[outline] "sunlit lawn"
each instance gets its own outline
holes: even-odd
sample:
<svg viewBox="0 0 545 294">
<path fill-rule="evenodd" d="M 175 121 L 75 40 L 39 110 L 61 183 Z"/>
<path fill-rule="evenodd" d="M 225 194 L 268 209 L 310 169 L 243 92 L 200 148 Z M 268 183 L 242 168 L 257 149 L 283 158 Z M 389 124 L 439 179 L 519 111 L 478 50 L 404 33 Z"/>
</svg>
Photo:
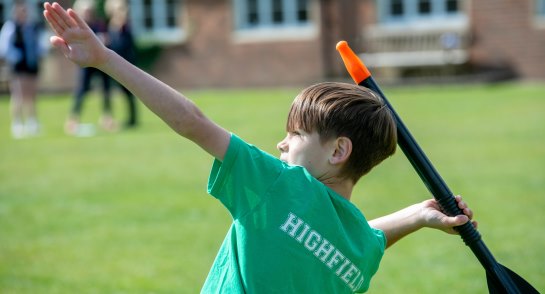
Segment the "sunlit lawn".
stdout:
<svg viewBox="0 0 545 294">
<path fill-rule="evenodd" d="M 91 138 L 66 137 L 62 129 L 70 103 L 69 95 L 44 94 L 38 104 L 44 133 L 38 138 L 15 140 L 9 136 L 9 100 L 0 97 L 0 293 L 198 293 L 230 223 L 230 216 L 218 202 L 206 194 L 206 184 L 212 158 L 173 132 L 140 104 L 141 128 L 111 134 L 100 131 Z M 501 84 L 489 86 L 383 88 L 415 137 L 453 191 L 463 195 L 474 211 L 484 240 L 497 259 L 529 281 L 540 291 L 545 291 L 545 105 L 545 85 Z M 371 284 L 370 293 L 487 293 L 484 270 L 459 237 L 423 229 L 387 250 L 380 269 Z M 264 89 L 260 90 L 216 90 L 187 92 L 209 117 L 246 140 L 274 154 L 276 142 L 284 135 L 285 118 L 290 104 L 298 89 Z M 353 200 L 370 219 L 431 197 L 399 150 L 394 157 L 380 166 L 358 184 Z M 83 121 L 97 124 L 100 106 L 98 97 L 93 94 L 85 104 Z M 125 106 L 121 97 L 115 97 L 115 116 L 123 119 Z"/>
</svg>

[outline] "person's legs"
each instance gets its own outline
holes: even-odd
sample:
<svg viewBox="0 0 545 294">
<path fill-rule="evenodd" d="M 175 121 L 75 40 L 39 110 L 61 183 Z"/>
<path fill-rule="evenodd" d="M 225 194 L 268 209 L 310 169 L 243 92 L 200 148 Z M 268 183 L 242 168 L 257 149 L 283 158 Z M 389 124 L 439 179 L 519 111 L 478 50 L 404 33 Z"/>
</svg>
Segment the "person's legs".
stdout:
<svg viewBox="0 0 545 294">
<path fill-rule="evenodd" d="M 9 82 L 10 92 L 11 124 L 11 130 L 13 138 L 22 138 L 24 135 L 23 103 L 22 94 L 22 88 L 20 76 L 17 74 L 13 74 Z"/>
<path fill-rule="evenodd" d="M 91 80 L 92 76 L 92 68 L 81 68 L 79 73 L 78 82 L 74 96 L 73 104 L 71 110 L 70 114 L 65 124 L 65 132 L 68 134 L 74 135 L 77 131 L 84 100 L 86 94 L 90 89 Z"/>
<path fill-rule="evenodd" d="M 136 100 L 133 94 L 127 89 L 121 85 L 120 86 L 121 90 L 125 96 L 127 104 L 128 111 L 128 115 L 127 120 L 125 124 L 125 126 L 129 128 L 137 126 L 137 117 Z"/>
<path fill-rule="evenodd" d="M 113 117 L 112 111 L 111 92 L 111 78 L 106 74 L 102 72 L 97 70 L 97 72 L 101 77 L 102 82 L 103 102 L 103 113 L 100 122 L 101 126 L 107 131 L 112 132 L 117 130 L 117 124 Z"/>
<path fill-rule="evenodd" d="M 39 131 L 39 125 L 37 117 L 36 103 L 37 89 L 37 81 L 38 83 L 37 75 L 31 74 L 25 74 L 21 76 L 20 82 L 21 80 L 22 96 L 23 111 L 25 118 L 25 133 L 29 135 L 37 135 Z"/>
<path fill-rule="evenodd" d="M 102 72 L 97 70 L 97 74 L 101 77 L 102 87 L 103 99 L 103 113 L 106 114 L 110 115 L 112 114 L 111 93 L 111 79 L 109 76 Z"/>
</svg>

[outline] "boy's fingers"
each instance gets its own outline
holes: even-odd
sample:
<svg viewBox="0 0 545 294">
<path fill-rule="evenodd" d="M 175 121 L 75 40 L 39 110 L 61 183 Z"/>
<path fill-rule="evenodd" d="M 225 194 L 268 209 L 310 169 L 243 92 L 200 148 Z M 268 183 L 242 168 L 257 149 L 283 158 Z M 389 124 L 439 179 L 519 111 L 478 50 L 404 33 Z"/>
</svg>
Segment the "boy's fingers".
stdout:
<svg viewBox="0 0 545 294">
<path fill-rule="evenodd" d="M 463 212 L 466 215 L 471 219 L 473 218 L 473 213 L 471 209 L 470 209 L 465 201 L 463 201 L 461 196 L 459 195 L 455 196 L 455 197 L 458 202 L 458 206 Z"/>
<path fill-rule="evenodd" d="M 52 28 L 56 35 L 61 36 L 64 34 L 65 34 L 66 29 L 60 24 L 59 23 L 55 17 L 53 17 L 51 13 L 47 11 L 45 11 L 44 14 L 45 17 L 48 22 L 50 27 Z"/>
<path fill-rule="evenodd" d="M 458 207 L 462 209 L 466 207 L 466 203 L 464 201 L 460 200 L 458 202 Z"/>
<path fill-rule="evenodd" d="M 46 15 L 47 19 L 57 32 L 62 32 L 66 29 L 66 25 L 63 20 L 62 22 L 60 16 L 55 10 L 51 4 L 47 3 L 43 5 L 45 9 L 44 15 Z"/>
<path fill-rule="evenodd" d="M 89 29 L 90 31 L 90 28 L 86 22 L 72 9 L 68 9 L 67 13 L 76 23 L 80 28 L 85 29 Z"/>
<path fill-rule="evenodd" d="M 69 28 L 71 28 L 77 26 L 75 22 L 59 4 L 55 2 L 48 7 L 52 8 L 47 10 L 51 13 L 56 22 L 63 31 Z"/>
<path fill-rule="evenodd" d="M 455 226 L 459 226 L 464 224 L 468 222 L 469 221 L 469 217 L 465 215 L 459 215 L 455 217 L 454 217 L 452 221 L 454 222 L 452 224 Z"/>
<path fill-rule="evenodd" d="M 469 207 L 468 209 L 467 207 L 463 209 L 464 214 L 468 216 L 471 220 L 473 217 L 473 212 Z"/>
<path fill-rule="evenodd" d="M 52 16 L 50 12 L 46 10 L 46 11 L 43 12 L 44 17 L 45 17 L 49 25 L 56 35 L 62 35 L 63 31 Z"/>
<path fill-rule="evenodd" d="M 67 45 L 62 38 L 56 36 L 52 36 L 50 39 L 50 43 L 56 48 L 60 50 L 63 54 L 64 55 L 68 57 L 70 53 L 70 51 Z"/>
</svg>

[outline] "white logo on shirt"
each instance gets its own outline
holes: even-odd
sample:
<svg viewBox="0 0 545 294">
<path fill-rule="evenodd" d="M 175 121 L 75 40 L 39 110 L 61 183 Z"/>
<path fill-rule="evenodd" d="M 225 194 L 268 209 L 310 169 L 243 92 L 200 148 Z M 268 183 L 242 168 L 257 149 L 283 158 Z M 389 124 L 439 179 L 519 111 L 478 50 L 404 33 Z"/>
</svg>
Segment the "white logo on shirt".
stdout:
<svg viewBox="0 0 545 294">
<path fill-rule="evenodd" d="M 313 253 L 316 257 L 336 274 L 348 287 L 354 291 L 363 284 L 364 280 L 361 270 L 356 267 L 347 257 L 325 238 L 296 215 L 290 212 L 285 222 L 279 228 L 300 243 L 309 251 Z"/>
</svg>

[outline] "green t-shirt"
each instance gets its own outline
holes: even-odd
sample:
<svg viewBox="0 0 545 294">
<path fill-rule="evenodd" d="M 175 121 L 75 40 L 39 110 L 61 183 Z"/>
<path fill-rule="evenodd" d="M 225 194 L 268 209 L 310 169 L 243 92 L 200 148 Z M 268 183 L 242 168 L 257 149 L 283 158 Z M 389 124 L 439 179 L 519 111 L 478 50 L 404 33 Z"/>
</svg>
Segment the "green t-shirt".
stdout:
<svg viewBox="0 0 545 294">
<path fill-rule="evenodd" d="M 223 162 L 216 160 L 213 165 L 208 185 L 208 192 L 222 202 L 230 212 L 234 220 L 220 249 L 201 292 L 208 293 L 342 293 L 365 292 L 369 286 L 370 279 L 377 270 L 385 248 L 386 240 L 382 231 L 371 228 L 362 213 L 350 202 L 314 178 L 302 167 L 289 165 L 232 135 L 230 144 Z"/>
</svg>

